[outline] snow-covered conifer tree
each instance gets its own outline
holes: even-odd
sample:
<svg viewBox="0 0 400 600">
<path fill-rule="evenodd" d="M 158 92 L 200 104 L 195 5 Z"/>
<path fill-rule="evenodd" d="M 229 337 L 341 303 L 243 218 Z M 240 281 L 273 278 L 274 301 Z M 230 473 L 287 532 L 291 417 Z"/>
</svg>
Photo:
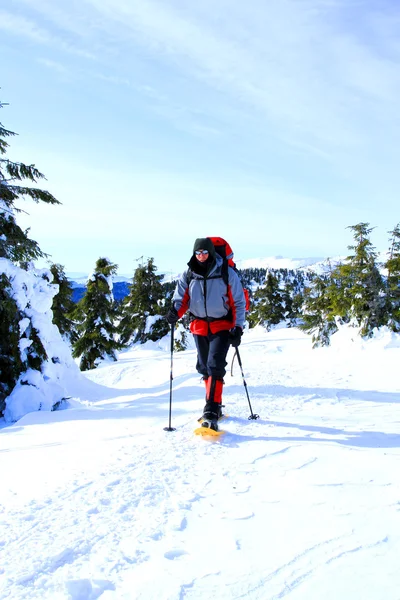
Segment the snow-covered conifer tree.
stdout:
<svg viewBox="0 0 400 600">
<path fill-rule="evenodd" d="M 336 314 L 341 316 L 345 322 L 351 322 L 360 328 L 360 334 L 367 337 L 371 335 L 374 328 L 384 325 L 384 286 L 377 262 L 377 254 L 369 236 L 373 229 L 369 227 L 369 223 L 360 223 L 348 228 L 352 230 L 355 244 L 348 246 L 349 250 L 353 251 L 344 262 L 334 269 L 333 276 L 336 281 L 336 292 L 332 298 L 333 309 Z"/>
<path fill-rule="evenodd" d="M 65 377 L 67 369 L 75 367 L 68 347 L 63 342 L 57 328 L 52 323 L 51 303 L 58 288 L 51 284 L 52 276 L 47 269 L 35 269 L 32 260 L 45 256 L 36 241 L 29 238 L 28 232 L 21 229 L 17 223 L 16 216 L 20 210 L 16 205 L 16 201 L 27 198 L 49 204 L 60 204 L 53 195 L 46 191 L 32 186 L 45 176 L 33 165 L 28 165 L 5 158 L 9 138 L 16 134 L 0 125 L 0 319 L 1 323 L 0 348 L 0 412 L 9 421 L 15 421 L 30 411 L 51 409 L 65 396 Z M 22 185 L 27 179 L 29 186 Z M 0 103 L 0 109 L 5 105 Z"/>
<path fill-rule="evenodd" d="M 169 332 L 169 325 L 163 317 L 165 313 L 165 301 L 166 293 L 161 282 L 163 275 L 157 275 L 157 269 L 153 258 L 149 258 L 146 265 L 139 266 L 135 271 L 132 283 L 130 286 L 129 293 L 123 300 L 121 310 L 122 314 L 119 328 L 121 343 L 126 344 L 138 342 L 143 343 L 149 340 L 155 341 L 161 338 Z"/>
<path fill-rule="evenodd" d="M 299 328 L 312 335 L 313 347 L 325 346 L 330 344 L 330 336 L 338 330 L 335 317 L 335 313 L 332 307 L 332 291 L 334 287 L 334 283 L 332 279 L 332 272 L 321 275 L 315 275 L 312 280 L 311 284 L 305 287 L 302 309 L 302 321 L 299 325 Z"/>
<path fill-rule="evenodd" d="M 53 316 L 53 322 L 58 328 L 64 339 L 71 343 L 75 341 L 77 337 L 77 335 L 74 322 L 71 317 L 71 314 L 75 307 L 75 306 L 72 300 L 72 287 L 65 273 L 63 265 L 57 264 L 51 264 L 50 271 L 53 276 L 53 283 L 58 285 L 58 292 L 54 297 L 52 306 Z"/>
<path fill-rule="evenodd" d="M 76 306 L 71 316 L 77 321 L 78 338 L 73 345 L 73 356 L 80 359 L 80 369 L 84 371 L 96 368 L 102 360 L 117 360 L 116 351 L 121 347 L 116 338 L 116 324 L 117 312 L 112 291 L 112 277 L 116 272 L 117 266 L 108 259 L 103 257 L 97 260 L 94 272 L 90 277 L 88 281 L 86 293 Z"/>
<path fill-rule="evenodd" d="M 284 318 L 283 294 L 280 288 L 280 284 L 279 277 L 271 271 L 268 271 L 265 284 L 256 291 L 254 295 L 254 305 L 248 317 L 250 325 L 253 326 L 259 324 L 264 326 L 268 331 L 272 325 L 279 324 Z"/>
</svg>

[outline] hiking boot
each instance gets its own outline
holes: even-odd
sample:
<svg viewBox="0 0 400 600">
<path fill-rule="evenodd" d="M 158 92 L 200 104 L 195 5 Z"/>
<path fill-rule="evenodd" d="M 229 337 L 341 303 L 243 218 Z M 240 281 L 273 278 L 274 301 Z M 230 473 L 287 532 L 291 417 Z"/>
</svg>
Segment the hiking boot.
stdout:
<svg viewBox="0 0 400 600">
<path fill-rule="evenodd" d="M 201 426 L 205 428 L 207 428 L 211 429 L 215 431 L 218 431 L 218 424 L 217 420 L 213 419 L 205 419 L 204 417 L 204 419 Z"/>
<path fill-rule="evenodd" d="M 222 413 L 221 404 L 215 402 L 207 401 L 204 407 L 203 414 L 203 419 L 206 420 L 217 420 L 221 417 Z"/>
</svg>

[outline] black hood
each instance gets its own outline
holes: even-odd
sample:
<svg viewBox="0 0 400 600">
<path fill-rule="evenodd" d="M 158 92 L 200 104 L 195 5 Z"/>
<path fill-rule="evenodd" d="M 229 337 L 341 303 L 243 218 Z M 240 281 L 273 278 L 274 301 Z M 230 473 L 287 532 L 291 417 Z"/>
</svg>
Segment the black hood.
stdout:
<svg viewBox="0 0 400 600">
<path fill-rule="evenodd" d="M 195 251 L 198 250 L 202 249 L 204 250 L 208 250 L 209 254 L 209 258 L 210 258 L 214 259 L 216 254 L 215 248 L 214 245 L 210 239 L 211 238 L 197 238 L 195 241 L 193 249 L 193 255 L 195 255 Z"/>
</svg>

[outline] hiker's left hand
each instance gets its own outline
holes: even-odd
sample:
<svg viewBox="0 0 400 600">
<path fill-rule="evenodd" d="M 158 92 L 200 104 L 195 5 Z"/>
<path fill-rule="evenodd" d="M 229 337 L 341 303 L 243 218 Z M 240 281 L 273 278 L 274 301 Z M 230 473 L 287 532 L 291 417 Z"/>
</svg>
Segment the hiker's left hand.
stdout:
<svg viewBox="0 0 400 600">
<path fill-rule="evenodd" d="M 231 345 L 235 348 L 236 348 L 240 345 L 243 332 L 242 328 L 240 326 L 236 326 L 230 330 L 229 333 L 229 340 Z"/>
</svg>

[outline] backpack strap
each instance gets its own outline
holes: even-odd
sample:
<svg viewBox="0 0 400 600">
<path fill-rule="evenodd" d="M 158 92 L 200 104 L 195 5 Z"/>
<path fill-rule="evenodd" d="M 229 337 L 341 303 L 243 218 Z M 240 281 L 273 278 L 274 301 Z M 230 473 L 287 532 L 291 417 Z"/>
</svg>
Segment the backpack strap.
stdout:
<svg viewBox="0 0 400 600">
<path fill-rule="evenodd" d="M 229 280 L 229 267 L 228 260 L 226 259 L 224 259 L 221 271 L 222 278 L 227 287 L 228 286 Z"/>
<path fill-rule="evenodd" d="M 213 279 L 222 278 L 227 287 L 228 286 L 229 280 L 229 266 L 228 261 L 227 259 L 223 259 L 223 263 L 221 269 L 221 275 L 208 277 L 210 278 L 207 279 Z M 189 286 L 191 281 L 193 278 L 193 273 L 190 267 L 187 271 L 186 276 L 186 281 L 188 286 Z"/>
</svg>

